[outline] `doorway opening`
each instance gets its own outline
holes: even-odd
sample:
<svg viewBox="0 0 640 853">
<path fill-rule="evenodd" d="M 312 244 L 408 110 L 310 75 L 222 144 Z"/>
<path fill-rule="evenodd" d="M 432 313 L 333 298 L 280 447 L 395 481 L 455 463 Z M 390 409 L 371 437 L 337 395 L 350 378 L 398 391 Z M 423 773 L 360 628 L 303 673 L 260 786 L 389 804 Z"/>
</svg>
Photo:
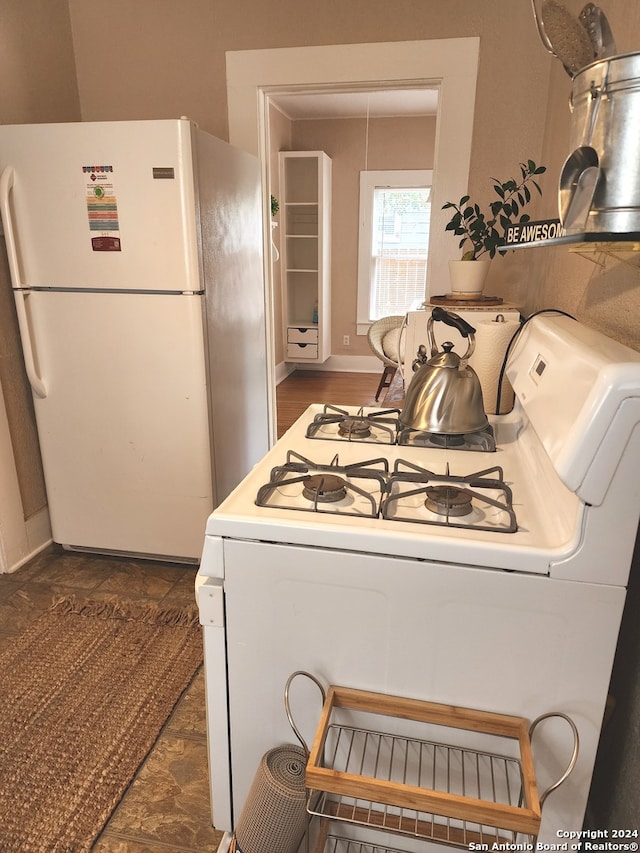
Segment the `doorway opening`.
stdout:
<svg viewBox="0 0 640 853">
<path fill-rule="evenodd" d="M 269 202 L 269 98 L 317 93 L 328 95 L 348 92 L 438 89 L 438 99 L 431 228 L 432 235 L 429 252 L 429 280 L 434 283 L 429 295 L 446 292 L 448 285 L 447 261 L 455 252 L 455 240 L 445 232 L 445 220 L 440 206 L 449 198 L 460 198 L 466 191 L 468 182 L 479 51 L 479 37 L 426 41 L 317 46 L 228 52 L 227 57 L 227 85 L 230 143 L 257 155 L 261 164 L 264 204 Z M 269 218 L 265 217 L 264 241 L 265 251 L 265 310 L 267 319 L 265 365 L 268 380 L 272 441 L 276 434 L 274 305 L 274 285 L 271 260 L 271 231 Z"/>
</svg>

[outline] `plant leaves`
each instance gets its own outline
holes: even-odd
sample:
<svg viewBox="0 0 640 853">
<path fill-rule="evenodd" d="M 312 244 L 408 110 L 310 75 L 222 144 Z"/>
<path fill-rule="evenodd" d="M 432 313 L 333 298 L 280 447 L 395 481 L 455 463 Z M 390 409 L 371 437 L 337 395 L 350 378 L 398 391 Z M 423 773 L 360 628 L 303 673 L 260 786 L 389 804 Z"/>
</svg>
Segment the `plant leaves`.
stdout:
<svg viewBox="0 0 640 853">
<path fill-rule="evenodd" d="M 533 176 L 546 173 L 546 167 L 537 165 L 532 159 L 519 163 L 521 179 L 512 178 L 502 181 L 492 177 L 493 188 L 496 198 L 489 203 L 490 218 L 487 219 L 477 203 L 471 202 L 469 195 L 463 196 L 457 206 L 454 202 L 446 202 L 441 208 L 454 211 L 444 229 L 462 238 L 459 245 L 460 250 L 468 240 L 474 248 L 465 252 L 465 257 L 471 256 L 475 259 L 486 252 L 492 258 L 496 254 L 497 248 L 506 244 L 504 233 L 500 234 L 496 229 L 496 222 L 505 231 L 515 221 L 529 221 L 530 217 L 520 211 L 532 200 L 532 194 L 528 184 L 532 184 L 541 196 L 542 189 Z"/>
</svg>

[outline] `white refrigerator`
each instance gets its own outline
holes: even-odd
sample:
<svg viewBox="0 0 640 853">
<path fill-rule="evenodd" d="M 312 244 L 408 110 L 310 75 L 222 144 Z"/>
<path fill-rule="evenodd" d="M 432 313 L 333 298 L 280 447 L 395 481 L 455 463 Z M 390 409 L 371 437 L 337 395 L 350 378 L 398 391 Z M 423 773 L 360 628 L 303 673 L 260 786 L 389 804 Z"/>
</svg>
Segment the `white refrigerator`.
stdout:
<svg viewBox="0 0 640 853">
<path fill-rule="evenodd" d="M 271 443 L 262 256 L 262 206 L 258 160 L 203 132 L 186 119 L 149 121 L 0 126 L 0 204 L 26 369 L 32 389 L 54 540 L 67 548 L 139 555 L 196 562 L 201 554 L 207 516 L 265 453 Z"/>
</svg>

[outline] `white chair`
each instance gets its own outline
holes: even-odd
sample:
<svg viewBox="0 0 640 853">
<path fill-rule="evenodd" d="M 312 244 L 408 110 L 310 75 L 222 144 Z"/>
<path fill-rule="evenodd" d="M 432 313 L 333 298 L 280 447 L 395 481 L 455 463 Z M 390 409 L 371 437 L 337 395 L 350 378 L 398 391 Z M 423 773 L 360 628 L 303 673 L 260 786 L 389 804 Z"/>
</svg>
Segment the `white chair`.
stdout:
<svg viewBox="0 0 640 853">
<path fill-rule="evenodd" d="M 373 322 L 368 331 L 367 336 L 369 345 L 374 354 L 382 361 L 384 366 L 382 376 L 375 397 L 377 401 L 381 392 L 385 388 L 389 388 L 398 369 L 402 369 L 401 336 L 402 328 L 405 322 L 405 317 L 395 315 L 382 318 Z M 388 333 L 396 329 L 398 330 L 396 346 L 397 350 L 397 361 L 393 358 L 391 352 L 387 353 L 383 347 L 383 340 Z"/>
</svg>

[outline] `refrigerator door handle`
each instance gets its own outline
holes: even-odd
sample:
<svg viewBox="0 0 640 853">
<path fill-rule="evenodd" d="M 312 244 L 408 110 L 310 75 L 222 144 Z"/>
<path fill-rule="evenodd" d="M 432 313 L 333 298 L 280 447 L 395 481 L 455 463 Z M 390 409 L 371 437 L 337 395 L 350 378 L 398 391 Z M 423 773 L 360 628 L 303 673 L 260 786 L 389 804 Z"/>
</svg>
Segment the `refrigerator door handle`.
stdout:
<svg viewBox="0 0 640 853">
<path fill-rule="evenodd" d="M 20 278 L 18 256 L 10 205 L 10 196 L 14 183 L 14 169 L 9 166 L 4 169 L 0 177 L 0 208 L 4 225 L 5 237 L 10 275 L 14 291 L 19 328 L 21 337 L 27 375 L 33 391 L 38 397 L 43 398 L 47 396 L 47 389 L 42 379 L 38 374 L 36 367 L 25 302 L 26 298 Z"/>
</svg>

